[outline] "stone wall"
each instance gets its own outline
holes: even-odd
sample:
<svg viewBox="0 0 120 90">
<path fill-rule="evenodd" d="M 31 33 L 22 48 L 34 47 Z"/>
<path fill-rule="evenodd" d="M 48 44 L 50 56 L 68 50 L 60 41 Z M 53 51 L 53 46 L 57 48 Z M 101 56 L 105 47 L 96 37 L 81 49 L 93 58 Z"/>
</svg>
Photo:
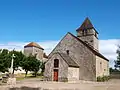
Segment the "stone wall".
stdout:
<svg viewBox="0 0 120 90">
<path fill-rule="evenodd" d="M 67 75 L 68 77 L 68 66 L 66 62 L 61 58 L 59 54 L 55 53 L 57 54 L 53 54 L 45 65 L 45 69 L 44 76 L 45 77 L 44 80 L 49 81 L 53 81 L 53 77 L 54 79 L 53 75 L 54 77 L 54 69 L 58 69 L 58 81 L 67 81 L 68 80 Z M 58 59 L 59 61 L 59 68 L 54 68 L 54 59 Z"/>
<path fill-rule="evenodd" d="M 5 87 L 1 89 L 1 88 L 0 86 L 0 90 L 81 90 L 81 89 L 74 87 L 70 88 L 72 87 L 66 87 L 62 88 L 64 87 L 60 88 L 61 87 L 53 88 L 45 87 L 47 88 L 43 87 L 39 86 L 41 87 L 32 87 L 26 86 L 22 86 L 20 87 Z"/>
<path fill-rule="evenodd" d="M 79 68 L 71 67 L 69 67 L 68 70 L 68 81 L 80 80 L 79 79 Z"/>
<path fill-rule="evenodd" d="M 43 50 L 35 47 L 33 47 L 33 54 L 34 56 L 37 52 L 37 54 L 36 58 L 39 60 L 42 60 L 43 58 Z"/>
<path fill-rule="evenodd" d="M 87 30 L 87 35 L 83 35 L 82 33 L 84 32 L 82 30 L 77 33 L 78 35 L 77 35 L 79 37 L 79 39 L 83 40 L 84 41 L 88 42 L 90 45 L 93 46 L 96 50 L 99 50 L 99 46 L 98 46 L 99 45 L 99 42 L 98 39 L 97 39 L 98 37 L 97 34 L 94 29 L 89 29 Z M 96 35 L 96 36 L 95 36 Z M 96 37 L 97 37 L 97 38 Z"/>
<path fill-rule="evenodd" d="M 101 76 L 109 76 L 109 62 L 106 60 L 105 60 L 98 56 L 96 56 L 96 77 Z"/>
<path fill-rule="evenodd" d="M 8 88 L 8 90 L 45 90 L 40 88 L 42 87 L 30 87 L 24 86 L 22 87 L 16 87 Z"/>
<path fill-rule="evenodd" d="M 68 33 L 61 41 L 52 52 L 49 56 L 50 58 L 52 54 L 56 52 L 61 52 L 66 53 L 67 50 L 69 50 L 69 56 L 80 66 L 79 71 L 80 69 L 79 79 L 86 80 L 96 80 L 96 65 L 95 56 L 92 51 L 85 46 L 85 45 L 80 42 L 74 37 L 70 34 Z"/>
<path fill-rule="evenodd" d="M 37 54 L 36 58 L 39 60 L 42 60 L 43 58 L 43 50 L 35 47 L 28 47 L 24 48 L 24 54 L 27 56 L 31 55 L 30 54 L 34 55 Z"/>
<path fill-rule="evenodd" d="M 95 49 L 98 51 L 99 51 L 99 41 L 94 35 L 93 38 L 94 41 L 93 41 Z"/>
<path fill-rule="evenodd" d="M 33 50 L 33 47 L 26 47 L 28 48 L 24 48 L 24 53 L 26 56 L 30 56 L 28 55 L 32 54 Z"/>
</svg>

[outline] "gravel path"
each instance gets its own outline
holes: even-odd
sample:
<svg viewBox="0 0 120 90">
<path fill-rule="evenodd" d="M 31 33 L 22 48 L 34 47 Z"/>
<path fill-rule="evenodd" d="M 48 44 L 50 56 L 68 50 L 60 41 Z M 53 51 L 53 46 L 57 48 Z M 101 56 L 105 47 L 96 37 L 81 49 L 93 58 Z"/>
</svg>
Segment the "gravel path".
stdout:
<svg viewBox="0 0 120 90">
<path fill-rule="evenodd" d="M 108 82 L 100 82 L 102 83 L 98 82 L 93 82 L 85 81 L 69 82 L 64 83 L 62 82 L 47 82 L 41 81 L 38 79 L 25 79 L 27 80 L 18 81 L 16 85 L 13 87 L 20 87 L 24 86 L 33 87 L 40 87 L 45 89 L 54 90 L 120 90 L 120 80 L 114 79 L 113 79 Z M 9 86 L 2 86 L 1 88 L 0 86 L 0 90 L 6 90 L 5 87 L 11 87 Z"/>
</svg>

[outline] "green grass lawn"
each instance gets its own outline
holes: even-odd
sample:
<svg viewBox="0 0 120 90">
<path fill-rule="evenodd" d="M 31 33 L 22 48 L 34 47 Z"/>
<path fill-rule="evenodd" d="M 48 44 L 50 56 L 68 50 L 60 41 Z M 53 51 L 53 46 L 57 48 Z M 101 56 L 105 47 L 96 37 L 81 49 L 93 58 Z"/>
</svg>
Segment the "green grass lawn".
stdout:
<svg viewBox="0 0 120 90">
<path fill-rule="evenodd" d="M 31 74 L 27 74 L 26 78 L 25 75 L 26 74 L 19 74 L 21 75 L 17 74 L 16 75 L 16 80 L 18 81 L 26 79 L 37 78 L 41 78 L 42 80 L 43 76 L 36 76 L 36 77 Z"/>
<path fill-rule="evenodd" d="M 30 79 L 35 78 L 43 79 L 43 76 L 39 76 L 41 75 L 34 77 L 36 76 L 32 75 L 32 73 L 27 74 L 26 78 L 24 73 L 20 73 L 22 74 L 15 74 L 16 80 L 18 81 L 26 79 Z M 0 75 L 0 77 L 5 76 L 3 75 L 4 74 Z M 1 83 L 0 82 L 0 84 L 1 84 Z"/>
</svg>

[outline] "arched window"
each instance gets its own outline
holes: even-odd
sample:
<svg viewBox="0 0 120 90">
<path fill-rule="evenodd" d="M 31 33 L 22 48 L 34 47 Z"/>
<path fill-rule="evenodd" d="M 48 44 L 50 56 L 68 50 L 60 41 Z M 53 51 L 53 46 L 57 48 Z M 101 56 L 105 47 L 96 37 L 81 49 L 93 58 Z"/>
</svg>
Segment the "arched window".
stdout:
<svg viewBox="0 0 120 90">
<path fill-rule="evenodd" d="M 102 71 L 102 62 L 100 62 L 100 68 Z"/>
<path fill-rule="evenodd" d="M 84 37 L 84 30 L 82 30 L 82 34 Z"/>
<path fill-rule="evenodd" d="M 58 59 L 54 59 L 54 68 L 58 68 L 59 66 L 59 60 Z"/>
<path fill-rule="evenodd" d="M 87 30 L 85 30 L 85 35 L 87 35 Z"/>
<path fill-rule="evenodd" d="M 69 55 L 69 50 L 66 50 L 67 55 Z"/>
</svg>

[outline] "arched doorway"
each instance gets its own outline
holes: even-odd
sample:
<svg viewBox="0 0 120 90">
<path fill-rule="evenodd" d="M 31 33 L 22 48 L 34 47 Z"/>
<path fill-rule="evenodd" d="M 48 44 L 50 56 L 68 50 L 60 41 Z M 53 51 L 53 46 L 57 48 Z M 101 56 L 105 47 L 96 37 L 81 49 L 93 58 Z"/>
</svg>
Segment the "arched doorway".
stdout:
<svg viewBox="0 0 120 90">
<path fill-rule="evenodd" d="M 54 69 L 54 81 L 58 81 L 58 69 Z"/>
<path fill-rule="evenodd" d="M 58 81 L 58 72 L 59 64 L 59 60 L 58 59 L 54 59 L 54 75 L 53 79 L 54 81 Z"/>
</svg>

